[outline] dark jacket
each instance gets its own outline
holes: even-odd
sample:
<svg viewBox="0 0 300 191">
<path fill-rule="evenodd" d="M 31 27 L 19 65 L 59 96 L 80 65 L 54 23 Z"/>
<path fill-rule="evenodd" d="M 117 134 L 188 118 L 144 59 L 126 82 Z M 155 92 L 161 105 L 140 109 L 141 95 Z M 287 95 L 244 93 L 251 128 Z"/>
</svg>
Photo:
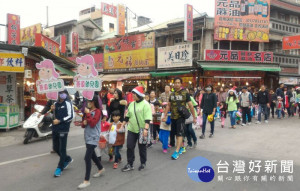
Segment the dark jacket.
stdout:
<svg viewBox="0 0 300 191">
<path fill-rule="evenodd" d="M 284 92 L 281 88 L 277 88 L 276 93 L 277 96 L 279 96 L 284 99 Z"/>
<path fill-rule="evenodd" d="M 258 94 L 257 93 L 253 93 L 252 100 L 253 105 L 254 104 L 258 104 Z"/>
<path fill-rule="evenodd" d="M 288 97 L 288 101 L 290 104 L 290 100 L 293 96 L 293 95 L 291 91 L 287 91 L 286 94 Z M 285 102 L 284 101 L 284 103 L 285 103 Z"/>
<path fill-rule="evenodd" d="M 73 109 L 71 101 L 67 100 L 66 100 L 61 103 L 57 102 L 55 104 L 55 110 L 54 115 L 56 120 L 57 118 L 60 122 L 59 124 L 51 126 L 54 128 L 52 128 L 54 132 L 65 132 L 65 133 L 69 132 L 70 124 L 74 116 Z"/>
<path fill-rule="evenodd" d="M 51 108 L 51 104 L 52 106 L 55 102 L 52 100 L 48 100 L 44 108 L 41 112 L 42 115 L 46 114 Z"/>
<path fill-rule="evenodd" d="M 270 105 L 274 105 L 277 104 L 273 102 L 275 101 L 276 103 L 277 99 L 277 95 L 275 93 L 273 94 L 269 94 L 269 101 Z"/>
<path fill-rule="evenodd" d="M 268 104 L 269 102 L 269 96 L 267 91 L 266 90 L 264 91 L 259 91 L 258 93 L 257 100 L 258 104 Z"/>
<path fill-rule="evenodd" d="M 208 94 L 209 93 L 205 93 L 204 95 L 203 93 L 203 96 L 200 107 L 201 107 L 202 110 L 203 108 L 203 113 L 206 114 L 212 114 L 213 110 L 213 109 L 217 107 L 217 98 L 216 94 L 212 93 Z"/>
</svg>

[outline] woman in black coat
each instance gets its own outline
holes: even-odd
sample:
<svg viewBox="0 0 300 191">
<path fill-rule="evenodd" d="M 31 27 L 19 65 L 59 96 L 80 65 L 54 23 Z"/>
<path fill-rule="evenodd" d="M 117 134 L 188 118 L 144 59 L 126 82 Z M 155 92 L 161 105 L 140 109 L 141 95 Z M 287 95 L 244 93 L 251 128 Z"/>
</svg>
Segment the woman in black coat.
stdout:
<svg viewBox="0 0 300 191">
<path fill-rule="evenodd" d="M 111 113 L 116 110 L 119 110 L 121 114 L 120 121 L 121 122 L 125 121 L 124 120 L 125 108 L 127 105 L 127 101 L 123 99 L 122 91 L 118 90 L 120 89 L 115 89 L 114 93 L 114 97 L 111 101 L 111 103 L 109 107 L 109 110 Z M 111 121 L 112 123 L 112 118 Z"/>
</svg>

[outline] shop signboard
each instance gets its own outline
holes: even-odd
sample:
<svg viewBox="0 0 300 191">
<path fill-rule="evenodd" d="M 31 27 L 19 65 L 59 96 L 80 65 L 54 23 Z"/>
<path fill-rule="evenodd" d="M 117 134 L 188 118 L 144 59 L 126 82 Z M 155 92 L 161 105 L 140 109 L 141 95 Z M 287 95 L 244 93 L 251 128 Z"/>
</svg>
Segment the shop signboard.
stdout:
<svg viewBox="0 0 300 191">
<path fill-rule="evenodd" d="M 39 71 L 39 80 L 36 81 L 37 92 L 40 94 L 46 94 L 47 99 L 56 100 L 58 99 L 58 92 L 65 90 L 64 86 L 64 82 L 62 79 L 58 79 L 60 74 L 56 72 L 54 64 L 52 60 L 46 59 L 41 62 L 36 64 L 36 67 Z"/>
<path fill-rule="evenodd" d="M 103 61 L 104 63 L 104 58 L 103 53 L 99 53 L 97 54 L 92 54 L 91 56 L 94 58 L 95 64 L 94 64 L 97 71 L 99 72 L 103 72 L 103 68 L 104 64 Z M 68 57 L 69 60 L 76 62 L 76 57 Z"/>
<path fill-rule="evenodd" d="M 1 78 L 3 82 L 5 77 L 5 83 L 0 83 L 0 88 L 1 96 L 3 96 L 3 103 L 12 104 L 16 103 L 16 73 L 12 73 L 13 72 L 9 73 L 1 73 L 0 76 L 0 80 Z"/>
<path fill-rule="evenodd" d="M 279 83 L 283 83 L 289 85 L 297 85 L 298 83 L 298 79 L 294 77 L 280 77 L 279 79 Z"/>
<path fill-rule="evenodd" d="M 157 54 L 158 58 L 157 68 L 167 68 L 186 67 L 191 67 L 192 65 L 192 44 L 184 44 L 180 45 L 165 47 L 158 48 Z"/>
<path fill-rule="evenodd" d="M 266 42 L 269 42 L 269 32 L 270 8 L 271 0 L 215 0 L 215 11 L 214 34 L 214 39 L 217 40 L 243 41 Z"/>
<path fill-rule="evenodd" d="M 258 62 L 263 63 L 261 62 L 266 62 L 268 63 L 273 62 L 273 52 L 266 52 L 248 51 L 228 50 L 205 50 L 205 60 L 210 61 L 221 61 L 240 62 Z"/>
<path fill-rule="evenodd" d="M 141 49 L 148 48 L 155 48 L 155 33 L 153 32 L 149 32 L 151 33 L 144 33 L 135 35 L 120 37 L 122 38 L 116 38 L 108 39 L 104 41 L 104 53 L 110 53 L 128 51 Z"/>
<path fill-rule="evenodd" d="M 117 8 L 117 28 L 116 35 L 124 36 L 125 34 L 125 6 L 123 5 L 118 5 Z"/>
<path fill-rule="evenodd" d="M 102 15 L 106 15 L 108 16 L 115 17 L 116 19 L 117 15 L 117 7 L 106 3 L 103 3 L 102 1 L 101 6 L 101 11 Z"/>
<path fill-rule="evenodd" d="M 80 91 L 83 97 L 89 100 L 93 100 L 94 92 L 97 91 L 101 91 L 102 87 L 102 81 L 99 77 L 98 75 L 98 71 L 96 70 L 95 65 L 94 57 L 88 54 L 81 57 L 77 57 L 76 59 L 76 63 L 78 64 L 77 70 L 77 74 L 74 78 L 74 88 L 78 91 Z"/>
<path fill-rule="evenodd" d="M 7 14 L 7 38 L 8 44 L 17 45 L 21 44 L 20 43 L 20 16 L 12 14 Z"/>
<path fill-rule="evenodd" d="M 184 9 L 184 41 L 191 42 L 193 41 L 193 6 L 188 4 L 185 4 Z"/>
<path fill-rule="evenodd" d="M 0 53 L 0 73 L 1 71 L 8 72 L 24 72 L 25 59 L 23 54 L 17 53 Z"/>
<path fill-rule="evenodd" d="M 70 43 L 71 41 L 71 52 L 75 55 L 77 55 L 79 51 L 79 37 L 78 33 L 74 32 L 72 32 L 70 37 L 71 37 Z"/>
<path fill-rule="evenodd" d="M 59 56 L 59 44 L 51 39 L 39 33 L 36 33 L 35 36 L 35 46 L 39 46 L 42 47 L 53 54 L 57 56 Z"/>
<path fill-rule="evenodd" d="M 36 33 L 40 33 L 42 32 L 42 28 L 41 23 L 37 24 L 36 24 L 28 27 L 22 28 L 20 33 L 21 37 L 21 42 L 25 42 L 28 41 L 33 40 L 35 39 L 35 35 Z"/>
<path fill-rule="evenodd" d="M 148 48 L 146 49 L 142 49 L 130 51 L 118 52 L 112 53 L 108 53 L 104 54 L 104 71 L 111 72 L 116 72 L 137 71 L 148 71 L 155 68 L 155 49 L 153 48 Z"/>
<path fill-rule="evenodd" d="M 282 44 L 282 49 L 285 50 L 300 49 L 300 35 L 296 35 L 298 36 L 291 36 L 283 37 Z"/>
</svg>

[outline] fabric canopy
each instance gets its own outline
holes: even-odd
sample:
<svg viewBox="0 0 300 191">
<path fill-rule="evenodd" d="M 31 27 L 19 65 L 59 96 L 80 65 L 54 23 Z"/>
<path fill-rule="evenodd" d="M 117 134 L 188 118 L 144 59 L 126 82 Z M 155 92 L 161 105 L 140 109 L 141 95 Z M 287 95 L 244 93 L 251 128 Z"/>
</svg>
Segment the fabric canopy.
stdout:
<svg viewBox="0 0 300 191">
<path fill-rule="evenodd" d="M 174 71 L 158 72 L 150 72 L 150 75 L 154 77 L 159 77 L 172 76 L 181 75 L 190 73 L 190 70 L 186 70 L 188 71 Z"/>
<path fill-rule="evenodd" d="M 124 74 L 106 74 L 103 76 L 101 78 L 102 81 L 120 81 L 131 78 L 136 77 L 134 78 L 149 77 L 149 73 L 126 73 Z"/>
</svg>

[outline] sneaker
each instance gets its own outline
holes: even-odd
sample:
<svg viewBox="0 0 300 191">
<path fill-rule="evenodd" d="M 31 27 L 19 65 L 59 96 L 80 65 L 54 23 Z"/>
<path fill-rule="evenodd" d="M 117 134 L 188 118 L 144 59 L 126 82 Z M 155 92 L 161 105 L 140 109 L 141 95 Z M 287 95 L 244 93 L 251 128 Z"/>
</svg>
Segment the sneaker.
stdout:
<svg viewBox="0 0 300 191">
<path fill-rule="evenodd" d="M 122 172 L 126 172 L 129 171 L 134 170 L 134 167 L 129 164 L 127 164 L 127 166 L 126 164 L 124 168 L 122 168 Z"/>
<path fill-rule="evenodd" d="M 193 146 L 192 145 L 188 145 L 187 150 L 188 148 L 188 150 L 193 148 Z"/>
<path fill-rule="evenodd" d="M 99 177 L 103 175 L 105 171 L 105 168 L 103 168 L 99 173 L 99 171 L 95 174 L 92 176 L 95 178 Z"/>
<path fill-rule="evenodd" d="M 246 124 L 242 123 L 242 126 L 246 126 Z"/>
<path fill-rule="evenodd" d="M 198 147 L 197 146 L 197 142 L 194 142 L 194 148 Z"/>
<path fill-rule="evenodd" d="M 174 146 L 168 145 L 168 148 L 172 148 Z"/>
<path fill-rule="evenodd" d="M 176 151 L 175 150 L 171 157 L 173 160 L 177 160 L 179 157 L 179 153 Z"/>
<path fill-rule="evenodd" d="M 186 152 L 185 149 L 185 147 L 181 147 L 179 150 L 178 154 L 179 152 L 179 156 L 180 155 Z"/>
<path fill-rule="evenodd" d="M 151 143 L 147 145 L 147 148 L 152 148 L 152 143 Z"/>
<path fill-rule="evenodd" d="M 52 154 L 56 153 L 56 151 L 52 150 L 49 152 Z"/>
<path fill-rule="evenodd" d="M 90 182 L 85 182 L 87 183 L 84 182 L 82 183 L 78 186 L 78 189 L 83 189 L 89 186 L 90 186 Z"/>
<path fill-rule="evenodd" d="M 74 161 L 71 157 L 71 160 L 68 162 L 64 162 L 64 167 L 63 168 L 64 170 L 67 169 L 67 168 L 69 165 L 70 164 Z"/>
<path fill-rule="evenodd" d="M 167 149 L 163 149 L 163 153 L 166 153 L 164 154 L 168 153 Z"/>
<path fill-rule="evenodd" d="M 265 120 L 265 123 L 268 123 L 268 120 Z"/>
<path fill-rule="evenodd" d="M 203 139 L 205 138 L 205 135 L 203 134 L 198 138 Z"/>
<path fill-rule="evenodd" d="M 256 124 L 261 124 L 261 122 L 259 121 L 257 121 Z"/>
<path fill-rule="evenodd" d="M 248 123 L 247 124 L 247 125 L 251 125 L 251 122 L 250 122 Z"/>
<path fill-rule="evenodd" d="M 146 165 L 147 164 L 141 164 L 139 168 L 137 169 L 140 171 L 145 169 Z"/>
<path fill-rule="evenodd" d="M 221 128 L 224 128 L 224 125 L 221 125 Z"/>
<path fill-rule="evenodd" d="M 211 133 L 209 136 L 209 138 L 213 138 L 214 135 Z"/>
<path fill-rule="evenodd" d="M 113 165 L 113 169 L 117 169 L 118 167 L 118 163 L 114 163 Z"/>
<path fill-rule="evenodd" d="M 56 168 L 54 175 L 54 177 L 60 177 L 62 173 L 61 169 L 60 168 Z"/>
</svg>

